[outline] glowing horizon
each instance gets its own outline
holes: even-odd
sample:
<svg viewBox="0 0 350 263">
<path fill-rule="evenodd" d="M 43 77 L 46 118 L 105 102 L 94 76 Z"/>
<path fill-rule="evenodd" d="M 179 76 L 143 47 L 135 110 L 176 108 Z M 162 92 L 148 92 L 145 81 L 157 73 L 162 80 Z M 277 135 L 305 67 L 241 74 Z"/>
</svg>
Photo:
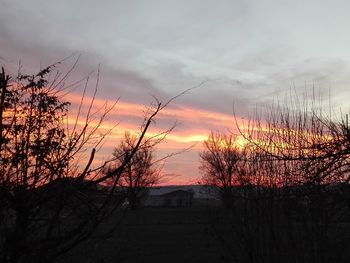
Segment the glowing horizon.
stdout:
<svg viewBox="0 0 350 263">
<path fill-rule="evenodd" d="M 168 154 L 190 148 L 189 152 L 183 155 L 180 154 L 168 159 L 164 167 L 164 174 L 171 174 L 166 182 L 161 182 L 160 185 L 175 184 L 189 184 L 197 182 L 200 178 L 199 169 L 199 153 L 203 148 L 202 144 L 207 138 L 212 131 L 217 131 L 232 130 L 234 121 L 234 117 L 231 115 L 183 105 L 174 102 L 159 113 L 156 118 L 156 123 L 149 128 L 147 135 L 152 137 L 169 128 L 177 121 L 181 122 L 167 135 L 165 140 L 157 146 L 157 150 L 159 158 Z M 102 133 L 111 130 L 103 143 L 103 147 L 96 159 L 97 162 L 102 162 L 108 159 L 112 152 L 124 135 L 126 131 L 133 133 L 139 132 L 144 118 L 144 113 L 148 106 L 136 103 L 118 100 L 116 106 L 107 116 L 99 128 Z M 81 99 L 81 94 L 73 93 L 68 96 L 63 98 L 71 103 L 68 119 L 69 124 L 77 123 L 78 127 L 84 125 L 87 111 L 92 98 L 87 95 L 84 99 L 83 105 L 80 110 L 80 117 L 76 120 Z M 113 105 L 113 101 L 104 100 L 100 98 L 95 98 L 92 107 L 91 114 L 103 108 L 106 104 Z M 98 123 L 98 115 L 89 123 L 92 127 Z"/>
</svg>

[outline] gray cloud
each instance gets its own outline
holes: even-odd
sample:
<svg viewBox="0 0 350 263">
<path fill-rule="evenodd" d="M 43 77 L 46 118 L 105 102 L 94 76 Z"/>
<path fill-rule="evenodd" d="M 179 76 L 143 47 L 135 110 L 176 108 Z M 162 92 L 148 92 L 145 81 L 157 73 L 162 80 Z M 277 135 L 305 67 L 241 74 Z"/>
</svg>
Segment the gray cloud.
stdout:
<svg viewBox="0 0 350 263">
<path fill-rule="evenodd" d="M 177 0 L 124 1 L 114 0 L 33 0 L 29 1 L 13 0 L 2 0 L 0 11 L 0 63 L 15 72 L 20 59 L 27 70 L 36 70 L 77 52 L 82 54 L 79 64 L 70 79 L 75 80 L 85 76 L 101 64 L 101 79 L 99 97 L 113 99 L 121 96 L 124 100 L 146 104 L 150 102 L 152 94 L 164 100 L 208 79 L 201 87 L 180 98 L 178 102 L 185 105 L 231 114 L 233 103 L 239 116 L 247 116 L 257 104 L 264 105 L 284 95 L 291 86 L 302 92 L 308 87 L 320 87 L 327 97 L 329 89 L 335 105 L 348 108 L 350 73 L 350 37 L 348 33 L 350 1 L 341 0 L 316 0 L 272 1 L 250 0 Z M 198 161 L 198 153 L 191 153 L 179 162 L 183 164 L 190 161 L 193 171 L 187 176 L 195 178 L 197 169 L 192 165 Z M 188 166 L 184 165 L 178 173 L 188 173 Z M 198 120 L 197 127 L 212 128 Z M 171 169 L 183 166 L 176 164 Z M 184 123 L 185 128 L 192 123 Z"/>
<path fill-rule="evenodd" d="M 233 100 L 240 104 L 241 114 L 257 103 L 266 103 L 273 94 L 282 93 L 292 85 L 303 86 L 305 82 L 328 88 L 331 85 L 334 96 L 339 97 L 338 102 L 345 105 L 346 87 L 348 82 L 350 55 L 348 49 L 350 38 L 344 33 L 350 20 L 345 11 L 350 4 L 345 1 L 311 1 L 307 3 L 296 1 L 292 4 L 283 1 L 263 3 L 259 1 L 217 1 L 202 0 L 182 1 L 92 1 L 88 0 L 52 1 L 34 0 L 30 1 L 4 0 L 0 12 L 0 63 L 16 65 L 20 58 L 28 68 L 52 63 L 75 52 L 83 53 L 77 76 L 82 75 L 102 64 L 102 96 L 108 97 L 112 94 L 134 101 L 141 102 L 148 100 L 150 94 L 166 98 L 208 79 L 206 84 L 181 99 L 181 103 L 227 113 L 231 112 Z"/>
</svg>

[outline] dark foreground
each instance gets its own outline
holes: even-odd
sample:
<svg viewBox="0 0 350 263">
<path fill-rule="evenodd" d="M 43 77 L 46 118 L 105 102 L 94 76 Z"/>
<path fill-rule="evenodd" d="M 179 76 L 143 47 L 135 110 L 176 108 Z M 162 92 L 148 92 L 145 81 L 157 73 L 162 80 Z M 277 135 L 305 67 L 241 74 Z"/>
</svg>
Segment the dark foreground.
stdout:
<svg viewBox="0 0 350 263">
<path fill-rule="evenodd" d="M 182 207 L 180 208 L 142 208 L 134 211 L 128 210 L 122 212 L 118 211 L 114 217 L 109 220 L 109 222 L 99 229 L 98 235 L 81 245 L 62 259 L 62 262 L 124 262 L 128 263 L 149 262 L 155 263 L 160 262 L 225 262 L 229 262 L 228 256 L 222 248 L 220 241 L 211 225 L 212 219 L 215 212 L 214 208 L 200 207 L 196 207 L 188 208 Z M 115 225 L 116 227 L 114 232 L 107 230 Z"/>
<path fill-rule="evenodd" d="M 319 209 L 306 203 L 290 202 L 273 202 L 267 199 L 254 199 L 253 201 L 237 203 L 232 209 L 206 206 L 198 207 L 185 207 L 141 208 L 137 210 L 118 210 L 109 221 L 99 228 L 95 236 L 80 245 L 63 258 L 60 262 L 89 262 L 93 263 L 118 262 L 135 263 L 142 262 L 146 263 L 169 262 L 201 262 L 278 263 L 282 262 L 293 263 L 329 263 L 333 262 L 344 263 L 350 262 L 350 217 L 347 207 L 340 202 L 323 202 Z"/>
</svg>

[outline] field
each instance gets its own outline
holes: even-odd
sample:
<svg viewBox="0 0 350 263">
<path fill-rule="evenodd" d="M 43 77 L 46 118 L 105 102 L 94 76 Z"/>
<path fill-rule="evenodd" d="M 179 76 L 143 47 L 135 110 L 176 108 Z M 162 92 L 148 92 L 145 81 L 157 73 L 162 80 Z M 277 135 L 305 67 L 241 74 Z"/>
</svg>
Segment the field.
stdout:
<svg viewBox="0 0 350 263">
<path fill-rule="evenodd" d="M 141 207 L 135 210 L 125 209 L 120 209 L 104 224 L 98 228 L 95 235 L 65 256 L 60 262 L 89 262 L 93 263 L 116 262 L 136 263 L 143 262 L 218 262 L 257 263 L 286 262 L 294 263 L 305 262 L 310 263 L 349 262 L 350 220 L 348 208 L 344 202 L 335 199 L 337 191 L 333 191 L 331 196 L 323 200 L 320 196 L 308 203 L 301 196 L 298 200 L 293 197 L 277 200 L 274 194 L 270 199 L 263 195 L 258 199 L 236 201 L 233 207 L 227 208 L 206 204 L 189 207 Z"/>
<path fill-rule="evenodd" d="M 182 207 L 180 208 L 142 208 L 134 211 L 130 210 L 120 211 L 98 230 L 97 235 L 75 249 L 62 259 L 62 262 L 123 262 L 127 263 L 150 262 L 154 263 L 163 262 L 229 262 L 228 257 L 221 247 L 220 242 L 213 231 L 210 223 L 215 210 L 205 207 L 194 207 L 188 208 Z M 116 225 L 116 229 L 112 232 L 108 230 Z"/>
</svg>

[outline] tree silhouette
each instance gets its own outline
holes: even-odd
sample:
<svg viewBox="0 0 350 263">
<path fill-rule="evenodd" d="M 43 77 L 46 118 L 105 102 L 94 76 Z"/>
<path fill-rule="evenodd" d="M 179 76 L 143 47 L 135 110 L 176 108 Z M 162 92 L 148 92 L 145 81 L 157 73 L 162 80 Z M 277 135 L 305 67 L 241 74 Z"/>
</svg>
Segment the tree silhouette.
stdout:
<svg viewBox="0 0 350 263">
<path fill-rule="evenodd" d="M 201 163 L 200 169 L 204 173 L 203 178 L 203 182 L 206 184 L 218 186 L 221 191 L 222 200 L 227 207 L 232 206 L 233 198 L 233 187 L 243 182 L 245 175 L 245 154 L 244 149 L 239 147 L 237 144 L 236 137 L 231 134 L 228 135 L 219 133 L 211 133 L 206 141 L 204 141 L 204 150 L 200 153 Z"/>
<path fill-rule="evenodd" d="M 147 111 L 139 136 L 133 141 L 128 156 L 106 173 L 101 173 L 111 160 L 107 161 L 99 167 L 93 166 L 96 150 L 110 131 L 103 132 L 99 128 L 108 114 L 117 104 L 96 109 L 94 103 L 98 85 L 98 76 L 93 97 L 87 102 L 85 95 L 88 84 L 87 78 L 77 115 L 73 119 L 70 113 L 70 103 L 61 99 L 68 88 L 65 84 L 69 73 L 75 68 L 76 62 L 65 75 L 56 70 L 60 62 L 45 68 L 33 76 L 19 73 L 17 77 L 9 76 L 3 67 L 0 76 L 0 113 L 1 117 L 0 128 L 0 256 L 2 262 L 52 262 L 91 236 L 99 225 L 122 203 L 123 199 L 117 195 L 115 186 L 140 148 L 144 146 L 146 132 L 156 117 L 175 97 L 164 103 L 157 100 Z M 111 181 L 114 187 L 101 189 L 100 183 Z M 86 152 L 90 153 L 86 159 Z"/>
<path fill-rule="evenodd" d="M 156 162 L 154 154 L 155 146 L 154 142 L 151 140 L 146 140 L 144 144 L 139 148 L 125 168 L 119 179 L 118 185 L 124 189 L 127 199 L 131 208 L 135 209 L 145 192 L 146 188 L 151 186 L 159 182 L 161 178 L 161 166 Z M 113 153 L 114 161 L 108 168 L 109 170 L 116 166 L 120 166 L 124 161 L 125 158 L 129 158 L 131 152 L 134 148 L 137 141 L 137 137 L 126 132 L 123 139 Z"/>
<path fill-rule="evenodd" d="M 256 115 L 242 126 L 237 123 L 240 134 L 246 141 L 245 150 L 245 171 L 247 175 L 243 184 L 237 187 L 237 205 L 232 209 L 222 214 L 222 221 L 215 225 L 215 230 L 221 238 L 222 244 L 231 255 L 234 262 L 348 262 L 349 229 L 348 220 L 350 213 L 348 205 L 349 189 L 349 128 L 347 116 L 337 116 L 332 109 L 326 110 L 312 97 L 310 103 L 305 96 L 303 101 L 297 97 L 289 96 L 286 102 L 266 107 L 266 111 L 259 109 Z"/>
</svg>

